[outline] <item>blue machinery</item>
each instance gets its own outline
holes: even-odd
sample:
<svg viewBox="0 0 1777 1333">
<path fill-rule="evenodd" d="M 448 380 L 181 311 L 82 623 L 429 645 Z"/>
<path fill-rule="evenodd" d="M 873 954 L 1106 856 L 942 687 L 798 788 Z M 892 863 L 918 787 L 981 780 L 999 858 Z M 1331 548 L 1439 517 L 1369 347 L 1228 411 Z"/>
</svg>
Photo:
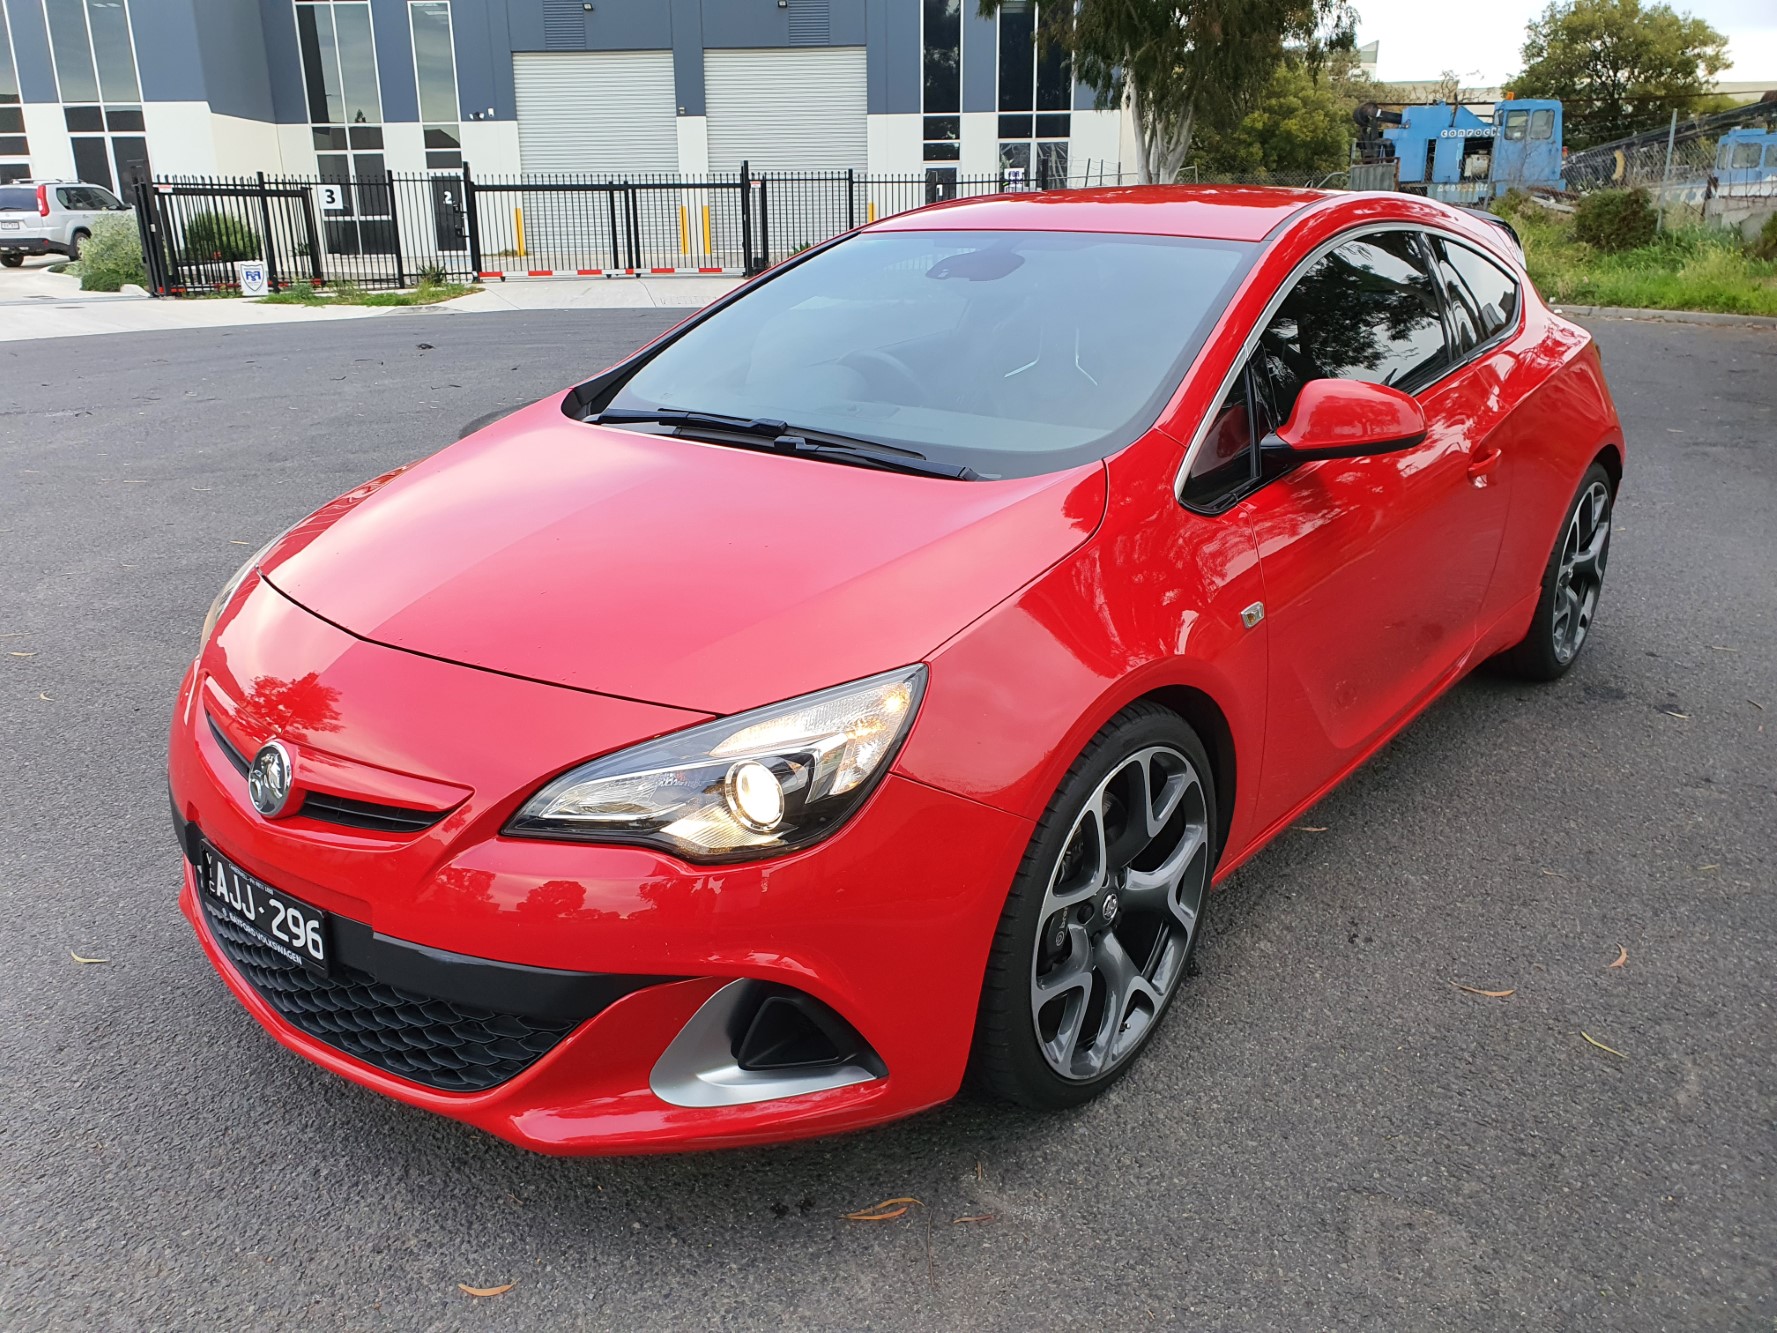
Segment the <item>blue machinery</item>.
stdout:
<svg viewBox="0 0 1777 1333">
<path fill-rule="evenodd" d="M 1409 106 L 1398 112 L 1384 110 L 1371 102 L 1359 107 L 1354 115 L 1360 129 L 1356 155 L 1368 188 L 1398 188 L 1456 203 L 1483 203 L 1510 190 L 1538 186 L 1563 190 L 1562 105 L 1557 100 L 1527 99 L 1501 102 L 1492 117 L 1484 117 L 1466 107 L 1442 102 Z M 1359 184 L 1359 171 L 1354 168 L 1353 185 Z"/>
</svg>

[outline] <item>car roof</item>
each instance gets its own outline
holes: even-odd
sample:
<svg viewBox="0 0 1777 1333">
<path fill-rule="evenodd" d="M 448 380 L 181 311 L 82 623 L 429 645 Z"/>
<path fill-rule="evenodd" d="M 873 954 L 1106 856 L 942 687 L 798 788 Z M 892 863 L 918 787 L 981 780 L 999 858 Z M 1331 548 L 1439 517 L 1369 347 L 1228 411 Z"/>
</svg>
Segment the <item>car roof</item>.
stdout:
<svg viewBox="0 0 1777 1333">
<path fill-rule="evenodd" d="M 1296 212 L 1330 195 L 1324 191 L 1236 185 L 1106 187 L 1012 194 L 949 201 L 884 219 L 870 226 L 869 231 L 947 230 L 1078 231 L 1181 236 L 1238 241 L 1259 241 Z"/>
</svg>

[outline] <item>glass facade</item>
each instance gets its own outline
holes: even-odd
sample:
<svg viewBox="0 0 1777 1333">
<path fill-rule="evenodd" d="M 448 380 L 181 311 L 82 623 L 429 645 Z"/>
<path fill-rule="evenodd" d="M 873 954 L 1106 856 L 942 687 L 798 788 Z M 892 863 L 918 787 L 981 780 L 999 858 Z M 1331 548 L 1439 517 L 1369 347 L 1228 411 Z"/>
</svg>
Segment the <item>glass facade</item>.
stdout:
<svg viewBox="0 0 1777 1333">
<path fill-rule="evenodd" d="M 132 186 L 149 178 L 150 169 L 128 0 L 43 0 L 50 37 L 54 70 L 78 179 L 126 195 Z"/>
<path fill-rule="evenodd" d="M 389 253 L 394 250 L 396 233 L 384 154 L 382 113 L 370 7 L 364 0 L 303 0 L 294 7 L 305 91 L 319 176 L 323 183 L 322 210 L 329 251 L 336 254 Z"/>
<path fill-rule="evenodd" d="M 961 148 L 961 55 L 962 23 L 961 0 L 922 0 L 922 71 L 921 94 L 922 127 L 927 203 L 955 196 Z"/>
<path fill-rule="evenodd" d="M 429 170 L 459 170 L 462 165 L 457 86 L 449 0 L 411 0 L 409 11 L 420 116 L 423 123 L 427 166 Z"/>
<path fill-rule="evenodd" d="M 0 183 L 26 178 L 31 174 L 27 159 L 29 151 L 26 135 L 19 86 L 4 8 L 4 0 L 0 0 Z"/>
<path fill-rule="evenodd" d="M 1007 3 L 999 9 L 997 102 L 1000 169 L 1013 181 L 1040 188 L 1064 185 L 1067 179 L 1072 83 L 1070 63 L 1061 47 L 1039 41 L 1039 9 L 1036 3 Z"/>
</svg>

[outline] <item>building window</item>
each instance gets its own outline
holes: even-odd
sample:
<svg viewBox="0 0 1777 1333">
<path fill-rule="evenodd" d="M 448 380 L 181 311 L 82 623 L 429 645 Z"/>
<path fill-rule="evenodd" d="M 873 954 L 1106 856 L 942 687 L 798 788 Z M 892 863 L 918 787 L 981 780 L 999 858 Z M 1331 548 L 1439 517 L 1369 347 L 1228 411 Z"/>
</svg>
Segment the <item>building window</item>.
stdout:
<svg viewBox="0 0 1777 1333">
<path fill-rule="evenodd" d="M 295 8 L 305 92 L 322 194 L 328 251 L 335 254 L 394 253 L 396 237 L 385 157 L 378 76 L 370 8 L 364 0 L 302 0 Z"/>
<path fill-rule="evenodd" d="M 1039 188 L 1066 185 L 1072 87 L 1071 67 L 1063 49 L 1038 42 L 1039 9 L 1037 3 L 1006 3 L 1000 8 L 998 35 L 998 131 L 1001 169 L 1010 184 L 1019 182 Z"/>
<path fill-rule="evenodd" d="M 924 160 L 928 163 L 957 162 L 960 158 L 961 122 L 961 0 L 922 0 L 923 63 L 922 94 Z M 955 169 L 948 173 L 954 181 Z"/>
<path fill-rule="evenodd" d="M 461 170 L 462 163 L 457 86 L 449 0 L 413 0 L 409 7 L 420 116 L 423 124 L 428 170 Z"/>
<path fill-rule="evenodd" d="M 19 85 L 9 35 L 3 0 L 0 0 L 0 183 L 27 178 L 31 175 L 28 159 L 29 150 L 25 130 Z"/>
<path fill-rule="evenodd" d="M 54 70 L 79 180 L 122 193 L 151 177 L 130 18 L 126 0 L 45 0 Z"/>
</svg>

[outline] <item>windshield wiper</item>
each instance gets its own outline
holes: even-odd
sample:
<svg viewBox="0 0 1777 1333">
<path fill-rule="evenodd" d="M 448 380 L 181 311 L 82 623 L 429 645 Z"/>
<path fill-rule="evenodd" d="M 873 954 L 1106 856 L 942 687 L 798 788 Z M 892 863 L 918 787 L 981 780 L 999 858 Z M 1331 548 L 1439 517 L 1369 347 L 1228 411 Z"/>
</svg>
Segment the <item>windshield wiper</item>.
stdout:
<svg viewBox="0 0 1777 1333">
<path fill-rule="evenodd" d="M 967 481 L 980 480 L 980 474 L 970 467 L 932 463 L 921 453 L 875 440 L 794 427 L 779 419 L 743 417 L 681 409 L 609 409 L 586 418 L 593 425 L 663 424 L 673 426 L 678 433 L 693 432 L 740 436 L 762 441 L 753 447 L 780 453 L 817 457 L 852 465 Z"/>
</svg>

